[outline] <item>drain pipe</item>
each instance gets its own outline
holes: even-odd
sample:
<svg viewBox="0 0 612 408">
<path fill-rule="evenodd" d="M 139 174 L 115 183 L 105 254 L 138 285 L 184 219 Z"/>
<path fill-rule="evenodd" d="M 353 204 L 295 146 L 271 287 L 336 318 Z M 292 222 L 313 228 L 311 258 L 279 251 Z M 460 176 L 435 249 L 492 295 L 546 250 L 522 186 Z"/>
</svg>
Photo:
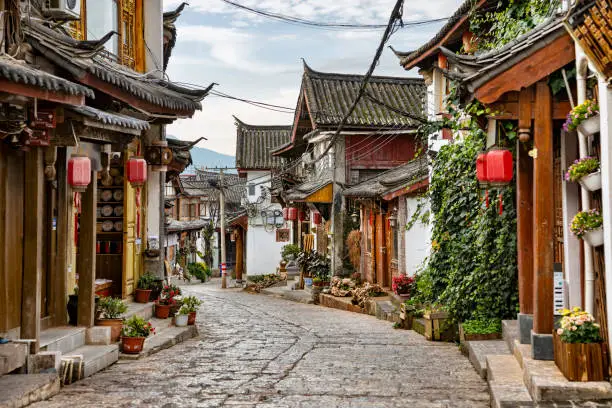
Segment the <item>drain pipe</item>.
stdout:
<svg viewBox="0 0 612 408">
<path fill-rule="evenodd" d="M 585 290 L 584 309 L 590 313 L 594 313 L 594 280 L 593 257 L 592 247 L 588 244 L 586 240 L 582 240 L 584 252 L 585 268 Z M 577 104 L 579 105 L 586 101 L 586 84 L 588 72 L 588 60 L 577 42 L 575 45 L 576 55 L 576 67 L 577 71 L 576 75 L 577 87 Z M 578 129 L 579 154 L 580 158 L 588 157 L 589 153 L 587 135 L 582 134 Z M 586 211 L 590 209 L 590 193 L 583 187 L 581 187 L 581 203 L 582 211 Z"/>
</svg>

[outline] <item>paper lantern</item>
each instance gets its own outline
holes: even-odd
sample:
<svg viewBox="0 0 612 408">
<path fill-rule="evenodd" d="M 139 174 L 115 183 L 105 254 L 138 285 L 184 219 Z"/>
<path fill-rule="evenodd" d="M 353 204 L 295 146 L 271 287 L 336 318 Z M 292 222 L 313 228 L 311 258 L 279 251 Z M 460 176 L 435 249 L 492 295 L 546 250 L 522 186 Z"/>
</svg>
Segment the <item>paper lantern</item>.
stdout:
<svg viewBox="0 0 612 408">
<path fill-rule="evenodd" d="M 79 192 L 84 192 L 91 181 L 91 162 L 88 156 L 82 155 L 72 155 L 68 162 L 68 182 L 74 191 Z"/>
<path fill-rule="evenodd" d="M 288 212 L 289 208 L 288 207 L 284 207 L 286 208 L 283 208 L 282 212 L 283 214 L 283 218 L 284 220 L 288 220 Z"/>
<path fill-rule="evenodd" d="M 493 150 L 487 153 L 486 164 L 486 176 L 489 183 L 494 186 L 503 186 L 509 184 L 513 178 L 513 160 L 512 153 L 506 149 L 500 149 L 498 150 Z"/>
<path fill-rule="evenodd" d="M 291 221 L 295 221 L 297 218 L 297 208 L 293 207 L 292 207 L 288 209 L 288 217 L 287 219 Z"/>
<path fill-rule="evenodd" d="M 476 163 L 476 172 L 477 178 L 480 184 L 486 184 L 488 183 L 487 172 L 487 153 L 482 153 L 477 156 Z"/>
<path fill-rule="evenodd" d="M 299 210 L 298 213 L 298 218 L 300 222 L 303 222 L 306 218 L 306 212 L 302 210 Z"/>
<path fill-rule="evenodd" d="M 320 225 L 322 221 L 322 217 L 320 213 L 318 212 L 314 212 L 313 215 L 313 223 L 316 225 Z"/>
<path fill-rule="evenodd" d="M 140 157 L 131 157 L 127 162 L 127 178 L 130 183 L 133 187 L 142 187 L 146 183 L 147 177 L 147 163 L 144 158 Z"/>
</svg>

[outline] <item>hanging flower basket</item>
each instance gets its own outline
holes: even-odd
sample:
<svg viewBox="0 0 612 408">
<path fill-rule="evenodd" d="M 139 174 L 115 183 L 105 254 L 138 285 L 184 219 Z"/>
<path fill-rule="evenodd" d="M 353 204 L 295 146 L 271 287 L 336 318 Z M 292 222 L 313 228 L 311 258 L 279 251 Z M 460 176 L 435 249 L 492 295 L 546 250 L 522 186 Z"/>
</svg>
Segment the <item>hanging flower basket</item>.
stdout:
<svg viewBox="0 0 612 408">
<path fill-rule="evenodd" d="M 584 235 L 584 239 L 588 242 L 590 246 L 595 247 L 597 247 L 603 245 L 604 241 L 604 239 L 603 228 L 598 228 L 598 229 L 586 232 Z"/>
<path fill-rule="evenodd" d="M 587 175 L 583 177 L 579 180 L 580 185 L 586 189 L 592 192 L 600 190 L 602 186 L 602 180 L 601 171 L 598 171 Z"/>
<path fill-rule="evenodd" d="M 582 134 L 587 136 L 592 135 L 600 131 L 600 115 L 599 114 L 590 117 L 582 122 L 578 125 L 578 129 Z"/>
</svg>

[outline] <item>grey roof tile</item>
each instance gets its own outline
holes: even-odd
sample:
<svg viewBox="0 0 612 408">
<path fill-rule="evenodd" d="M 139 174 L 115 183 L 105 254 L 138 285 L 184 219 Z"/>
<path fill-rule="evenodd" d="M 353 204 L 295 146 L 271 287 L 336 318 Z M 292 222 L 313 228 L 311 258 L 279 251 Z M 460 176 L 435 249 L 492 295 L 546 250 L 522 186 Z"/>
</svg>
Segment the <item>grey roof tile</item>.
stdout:
<svg viewBox="0 0 612 408">
<path fill-rule="evenodd" d="M 146 121 L 138 119 L 122 114 L 103 111 L 89 106 L 79 106 L 77 107 L 69 107 L 67 108 L 86 117 L 107 125 L 112 125 L 138 130 L 146 130 L 150 129 L 150 124 Z"/>
<path fill-rule="evenodd" d="M 427 161 L 423 158 L 418 158 L 403 165 L 384 172 L 370 179 L 355 185 L 343 191 L 343 195 L 347 197 L 360 198 L 375 198 L 409 185 L 426 178 L 428 174 L 428 170 Z"/>
<path fill-rule="evenodd" d="M 272 156 L 271 152 L 290 141 L 292 126 L 258 126 L 246 124 L 235 118 L 237 129 L 236 166 L 241 169 L 256 169 L 265 170 L 278 168 L 282 165 L 282 161 L 279 157 Z"/>
</svg>

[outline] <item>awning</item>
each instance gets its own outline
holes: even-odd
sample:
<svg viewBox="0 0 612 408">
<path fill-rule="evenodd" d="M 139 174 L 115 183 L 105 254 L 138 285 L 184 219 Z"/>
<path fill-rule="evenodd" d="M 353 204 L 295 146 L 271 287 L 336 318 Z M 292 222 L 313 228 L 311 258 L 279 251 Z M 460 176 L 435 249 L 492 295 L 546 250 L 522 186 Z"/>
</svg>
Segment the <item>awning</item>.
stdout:
<svg viewBox="0 0 612 408">
<path fill-rule="evenodd" d="M 331 181 L 313 180 L 315 181 L 308 181 L 294 187 L 286 193 L 286 201 L 318 203 L 332 203 L 333 199 L 333 185 Z"/>
</svg>

